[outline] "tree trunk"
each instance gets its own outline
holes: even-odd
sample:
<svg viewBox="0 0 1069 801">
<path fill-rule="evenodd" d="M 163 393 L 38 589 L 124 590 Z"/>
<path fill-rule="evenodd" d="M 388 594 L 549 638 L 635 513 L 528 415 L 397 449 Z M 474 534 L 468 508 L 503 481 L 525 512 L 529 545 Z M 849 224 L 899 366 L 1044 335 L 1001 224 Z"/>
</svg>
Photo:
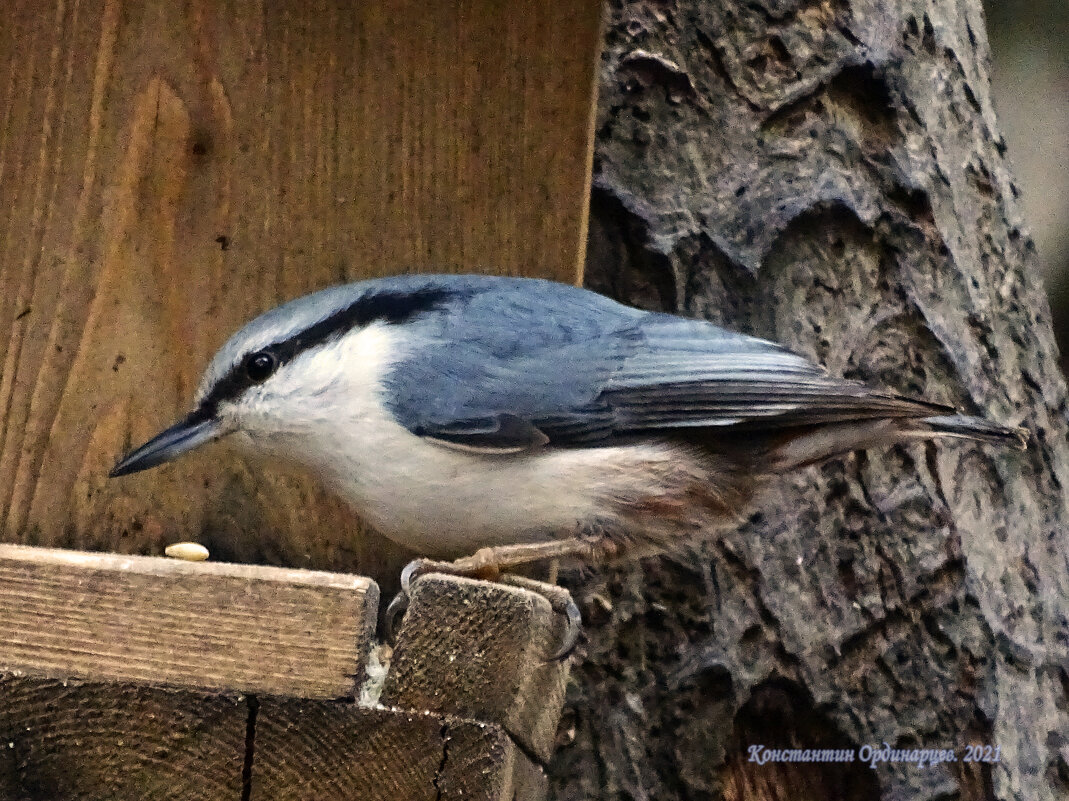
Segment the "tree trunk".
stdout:
<svg viewBox="0 0 1069 801">
<path fill-rule="evenodd" d="M 1024 232 L 989 92 L 985 30 L 979 1 L 795 0 L 646 2 L 610 2 L 601 77 L 587 284 L 637 305 L 702 317 L 781 341 L 839 373 L 1032 429 L 1030 449 L 1021 454 L 968 444 L 919 445 L 857 455 L 778 480 L 745 526 L 687 560 L 655 560 L 598 576 L 581 589 L 590 640 L 571 695 L 554 770 L 556 799 L 1055 799 L 1069 794 L 1069 674 L 1067 670 L 1069 571 L 1063 551 L 1069 471 L 1065 394 L 1031 243 Z M 750 746 L 856 749 L 853 764 L 750 763 Z M 927 768 L 910 761 L 862 765 L 860 748 L 954 749 L 956 761 Z M 966 744 L 998 745 L 998 762 L 966 762 Z"/>
</svg>

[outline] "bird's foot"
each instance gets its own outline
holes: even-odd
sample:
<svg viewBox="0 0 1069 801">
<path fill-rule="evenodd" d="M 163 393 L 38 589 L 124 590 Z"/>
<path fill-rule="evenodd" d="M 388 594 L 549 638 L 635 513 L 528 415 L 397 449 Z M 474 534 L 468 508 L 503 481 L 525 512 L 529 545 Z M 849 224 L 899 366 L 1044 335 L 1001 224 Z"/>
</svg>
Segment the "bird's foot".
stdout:
<svg viewBox="0 0 1069 801">
<path fill-rule="evenodd" d="M 401 589 L 388 606 L 384 622 L 386 639 L 391 643 L 395 641 L 399 623 L 408 607 L 414 583 L 423 575 L 429 573 L 440 573 L 494 581 L 532 591 L 546 598 L 554 611 L 564 615 L 567 627 L 558 646 L 547 661 L 563 660 L 573 652 L 581 633 L 582 622 L 579 610 L 567 589 L 511 574 L 502 574 L 499 567 L 492 561 L 493 549 L 485 548 L 468 557 L 449 562 L 443 562 L 426 559 L 416 559 L 406 565 L 401 574 Z"/>
<path fill-rule="evenodd" d="M 566 623 L 566 628 L 557 647 L 546 661 L 560 661 L 570 656 L 577 644 L 582 631 L 582 620 L 580 611 L 568 590 L 562 587 L 513 574 L 505 574 L 500 577 L 500 582 L 539 594 L 548 600 L 553 611 L 564 616 Z"/>
</svg>

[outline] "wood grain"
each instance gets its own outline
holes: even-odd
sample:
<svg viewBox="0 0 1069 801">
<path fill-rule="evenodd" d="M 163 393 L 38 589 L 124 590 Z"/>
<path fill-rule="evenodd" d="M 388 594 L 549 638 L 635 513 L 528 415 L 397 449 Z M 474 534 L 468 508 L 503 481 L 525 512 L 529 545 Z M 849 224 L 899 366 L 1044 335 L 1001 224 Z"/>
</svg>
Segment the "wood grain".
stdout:
<svg viewBox="0 0 1069 801">
<path fill-rule="evenodd" d="M 149 436 L 187 409 L 200 372 L 215 349 L 243 322 L 280 302 L 332 283 L 404 271 L 482 271 L 576 280 L 581 261 L 591 153 L 593 84 L 601 3 L 413 2 L 228 3 L 100 0 L 46 3 L 8 2 L 0 35 L 0 363 L 0 534 L 10 542 L 158 554 L 167 542 L 195 538 L 224 559 L 375 572 L 397 566 L 403 555 L 384 561 L 382 544 L 365 535 L 350 511 L 298 474 L 242 460 L 220 446 L 149 473 L 109 482 L 105 474 L 123 450 Z"/>
<path fill-rule="evenodd" d="M 415 582 L 410 607 L 404 619 L 380 700 L 384 704 L 470 718 L 499 724 L 529 751 L 546 763 L 551 757 L 568 675 L 567 661 L 549 661 L 563 632 L 563 618 L 554 613 L 545 598 L 527 591 L 498 584 L 430 574 Z"/>
<path fill-rule="evenodd" d="M 195 563 L 155 558 L 106 555 L 0 545 L 0 670 L 16 670 L 45 676 L 162 684 L 196 688 L 219 688 L 234 692 L 274 692 L 319 699 L 352 696 L 363 674 L 377 607 L 377 587 L 369 579 L 348 575 L 231 564 Z"/>
<path fill-rule="evenodd" d="M 500 727 L 475 721 L 397 709 L 364 709 L 352 704 L 281 699 L 262 699 L 258 710 L 252 776 L 252 797 L 258 801 L 315 801 L 326 798 L 357 798 L 369 801 L 449 801 L 538 801 L 545 797 L 545 776 L 539 768 L 528 760 Z"/>
<path fill-rule="evenodd" d="M 53 680 L 7 674 L 0 674 L 0 738 L 8 765 L 6 777 L 0 772 L 0 798 L 37 799 L 136 801 L 143 799 L 183 801 L 240 801 L 248 713 L 246 700 L 236 695 L 198 693 L 134 685 Z"/>
<path fill-rule="evenodd" d="M 502 585 L 441 576 L 421 579 L 405 620 L 380 706 L 344 699 L 362 677 L 368 632 L 353 628 L 351 620 L 370 620 L 367 604 L 353 604 L 354 597 L 372 600 L 374 585 L 357 577 L 297 570 L 82 553 L 0 544 L 0 798 L 117 799 L 313 799 L 328 798 L 535 801 L 546 797 L 545 734 L 552 735 L 562 702 L 567 666 L 540 658 L 555 643 L 554 616 L 542 596 Z M 473 656 L 461 655 L 457 641 L 466 640 Z M 456 632 L 435 638 L 435 629 Z"/>
<path fill-rule="evenodd" d="M 180 801 L 217 801 L 348 798 L 370 801 L 460 801 L 538 801 L 545 797 L 546 779 L 543 770 L 522 754 L 500 726 L 410 710 L 362 708 L 354 703 L 185 691 L 130 684 L 47 679 L 0 672 L 0 800 L 40 799 L 138 801 L 145 798 Z"/>
<path fill-rule="evenodd" d="M 497 726 L 467 721 L 455 721 L 445 718 L 442 731 L 445 759 L 438 773 L 437 785 L 442 799 L 486 799 L 490 801 L 545 801 L 548 784 L 544 771 L 520 751 L 509 737 Z"/>
</svg>

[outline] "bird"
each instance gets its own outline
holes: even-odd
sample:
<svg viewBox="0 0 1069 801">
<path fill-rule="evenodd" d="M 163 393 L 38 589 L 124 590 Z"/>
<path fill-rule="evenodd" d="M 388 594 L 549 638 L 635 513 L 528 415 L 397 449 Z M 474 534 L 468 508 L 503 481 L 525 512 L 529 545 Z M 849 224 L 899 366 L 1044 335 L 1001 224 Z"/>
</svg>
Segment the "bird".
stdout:
<svg viewBox="0 0 1069 801">
<path fill-rule="evenodd" d="M 421 556 L 402 575 L 402 594 L 427 569 L 499 579 L 528 562 L 563 559 L 591 565 L 678 551 L 739 523 L 770 478 L 862 449 L 933 439 L 955 438 L 1022 449 L 1028 432 L 961 413 L 956 408 L 838 377 L 780 344 L 695 319 L 631 307 L 581 287 L 541 279 L 479 275 L 413 274 L 361 281 L 317 291 L 261 314 L 233 335 L 210 360 L 187 416 L 120 459 L 109 475 L 117 477 L 154 467 L 223 437 L 242 449 L 301 465 L 353 507 L 375 530 Z M 571 641 L 579 614 L 569 596 L 550 600 L 569 616 Z"/>
</svg>

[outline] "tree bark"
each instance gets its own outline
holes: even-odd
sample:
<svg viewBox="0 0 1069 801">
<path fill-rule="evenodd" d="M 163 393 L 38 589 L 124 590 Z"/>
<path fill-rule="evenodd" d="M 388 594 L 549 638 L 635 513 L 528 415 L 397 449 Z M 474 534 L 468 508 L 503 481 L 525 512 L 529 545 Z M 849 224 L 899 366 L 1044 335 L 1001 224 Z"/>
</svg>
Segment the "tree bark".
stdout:
<svg viewBox="0 0 1069 801">
<path fill-rule="evenodd" d="M 1065 391 L 1030 240 L 1024 231 L 989 91 L 987 42 L 979 0 L 806 0 L 614 2 L 610 6 L 601 71 L 587 285 L 638 305 L 702 317 L 783 342 L 836 372 L 1032 429 L 1030 448 L 1023 455 L 969 444 L 918 445 L 856 455 L 777 481 L 745 525 L 684 560 L 661 559 L 599 575 L 581 588 L 590 641 L 571 693 L 554 768 L 556 799 L 1055 799 L 1069 794 L 1069 571 L 1064 553 L 1069 456 Z M 923 769 L 911 762 L 798 765 L 749 763 L 747 747 L 884 747 L 954 749 L 957 761 Z M 999 762 L 965 763 L 966 744 L 999 745 Z"/>
</svg>

